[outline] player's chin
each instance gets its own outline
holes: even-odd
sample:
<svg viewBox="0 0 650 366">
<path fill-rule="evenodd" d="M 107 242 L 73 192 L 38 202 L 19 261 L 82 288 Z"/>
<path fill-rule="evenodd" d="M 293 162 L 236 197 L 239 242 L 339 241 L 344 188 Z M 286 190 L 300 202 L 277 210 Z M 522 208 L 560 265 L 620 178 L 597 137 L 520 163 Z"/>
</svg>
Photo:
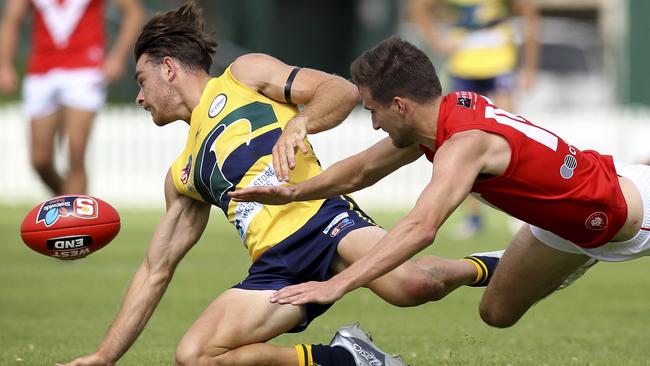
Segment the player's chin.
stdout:
<svg viewBox="0 0 650 366">
<path fill-rule="evenodd" d="M 153 112 L 151 112 L 153 122 L 158 126 L 164 126 L 174 121 L 176 119 L 166 118 L 163 116 L 161 116 Z"/>
</svg>

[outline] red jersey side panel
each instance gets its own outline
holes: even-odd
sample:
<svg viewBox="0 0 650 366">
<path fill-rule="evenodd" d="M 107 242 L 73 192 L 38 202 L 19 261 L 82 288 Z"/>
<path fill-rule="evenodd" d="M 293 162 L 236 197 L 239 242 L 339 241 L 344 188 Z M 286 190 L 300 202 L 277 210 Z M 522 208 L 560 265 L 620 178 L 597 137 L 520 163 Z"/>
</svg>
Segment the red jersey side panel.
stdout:
<svg viewBox="0 0 650 366">
<path fill-rule="evenodd" d="M 520 116 L 513 115 L 494 106 L 489 99 L 471 92 L 456 92 L 446 96 L 441 103 L 435 143 L 436 150 L 455 133 L 472 129 L 477 129 L 500 135 L 508 141 L 512 150 L 510 164 L 502 176 L 481 178 L 476 181 L 472 190 L 489 203 L 509 214 L 526 222 L 552 232 L 584 248 L 592 248 L 608 243 L 624 224 L 627 216 L 627 206 L 620 188 L 612 157 L 589 150 L 581 151 L 570 145 L 553 133 L 535 125 Z M 434 153 L 421 146 L 431 161 Z"/>
<path fill-rule="evenodd" d="M 27 70 L 28 74 L 41 74 L 55 68 L 71 69 L 93 67 L 100 67 L 103 59 L 105 50 L 104 19 L 103 15 L 104 7 L 104 0 L 30 0 L 30 4 L 33 15 L 32 38 L 32 48 Z"/>
</svg>

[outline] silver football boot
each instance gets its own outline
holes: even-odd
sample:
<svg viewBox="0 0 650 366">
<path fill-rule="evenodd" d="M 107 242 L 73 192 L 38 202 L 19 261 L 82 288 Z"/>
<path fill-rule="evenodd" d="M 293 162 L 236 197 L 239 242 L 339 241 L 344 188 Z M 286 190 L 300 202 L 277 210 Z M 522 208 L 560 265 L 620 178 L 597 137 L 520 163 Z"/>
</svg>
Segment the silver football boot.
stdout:
<svg viewBox="0 0 650 366">
<path fill-rule="evenodd" d="M 355 361 L 357 366 L 409 366 L 403 362 L 399 356 L 389 355 L 378 348 L 373 342 L 370 336 L 360 328 L 358 321 L 356 324 L 344 326 L 336 333 L 329 345 L 343 347 L 351 353 Z"/>
</svg>

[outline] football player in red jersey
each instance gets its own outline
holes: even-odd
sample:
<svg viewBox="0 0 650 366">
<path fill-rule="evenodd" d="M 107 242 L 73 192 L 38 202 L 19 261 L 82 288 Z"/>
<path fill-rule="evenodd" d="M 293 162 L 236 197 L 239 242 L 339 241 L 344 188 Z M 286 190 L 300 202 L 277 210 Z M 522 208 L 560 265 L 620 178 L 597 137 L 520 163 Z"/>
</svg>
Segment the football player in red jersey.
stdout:
<svg viewBox="0 0 650 366">
<path fill-rule="evenodd" d="M 423 154 L 433 163 L 432 177 L 411 212 L 396 225 L 371 252 L 326 282 L 311 282 L 285 288 L 274 294 L 272 300 L 281 303 L 301 304 L 313 302 L 328 303 L 382 275 L 431 244 L 440 226 L 468 195 L 472 194 L 507 213 L 528 223 L 516 234 L 505 252 L 480 304 L 480 314 L 485 322 L 496 327 L 507 327 L 515 324 L 532 305 L 555 290 L 571 283 L 597 261 L 622 261 L 648 255 L 650 248 L 650 166 L 615 163 L 612 157 L 590 150 L 581 151 L 549 131 L 533 124 L 524 118 L 502 110 L 487 98 L 472 92 L 456 92 L 443 96 L 435 70 L 425 54 L 409 43 L 394 37 L 384 41 L 355 60 L 351 68 L 353 80 L 359 88 L 364 107 L 371 112 L 372 128 L 385 130 L 390 136 L 360 153 L 334 164 L 320 175 L 297 185 L 248 188 L 230 195 L 235 199 L 279 204 L 352 192 L 370 185 Z M 277 159 L 289 161 L 294 157 L 286 152 Z"/>
<path fill-rule="evenodd" d="M 87 193 L 87 179 L 84 160 L 87 144 L 95 115 L 103 107 L 106 96 L 106 84 L 118 79 L 124 72 L 126 58 L 137 36 L 144 14 L 139 2 L 135 0 L 116 0 L 115 5 L 124 14 L 119 33 L 110 52 L 106 53 L 104 29 L 104 12 L 107 0 L 6 0 L 0 27 L 0 92 L 7 94 L 14 92 L 18 85 L 18 78 L 14 63 L 14 57 L 19 38 L 21 24 L 28 14 L 32 13 L 32 44 L 23 87 L 23 112 L 31 121 L 31 160 L 34 168 L 50 191 L 57 195 L 65 193 Z M 69 164 L 67 173 L 64 177 L 54 168 L 55 137 L 58 131 L 64 131 L 68 138 L 69 150 Z"/>
</svg>

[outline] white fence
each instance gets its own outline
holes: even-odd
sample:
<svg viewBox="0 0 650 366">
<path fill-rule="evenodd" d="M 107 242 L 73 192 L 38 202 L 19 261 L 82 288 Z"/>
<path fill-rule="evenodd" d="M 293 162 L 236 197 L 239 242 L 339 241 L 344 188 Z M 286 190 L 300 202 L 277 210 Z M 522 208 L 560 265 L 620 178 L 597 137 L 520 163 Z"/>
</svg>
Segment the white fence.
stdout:
<svg viewBox="0 0 650 366">
<path fill-rule="evenodd" d="M 163 206 L 163 178 L 169 166 L 183 147 L 187 129 L 185 123 L 179 122 L 160 128 L 153 124 L 148 113 L 129 107 L 109 107 L 98 116 L 89 147 L 87 159 L 90 193 L 122 207 L 131 206 Z M 557 133 L 575 146 L 582 149 L 593 148 L 626 161 L 640 161 L 650 158 L 650 111 L 625 111 L 612 109 L 586 112 L 577 110 L 555 114 L 551 112 L 530 112 L 526 115 L 530 120 Z M 0 175 L 0 203 L 36 203 L 49 195 L 31 169 L 28 153 L 28 128 L 17 106 L 5 106 L 0 109 L 0 164 L 5 170 Z M 405 208 L 413 205 L 419 193 L 429 180 L 431 172 L 430 163 L 422 158 L 375 185 L 353 195 L 363 207 Z M 384 137 L 385 132 L 372 130 L 368 113 L 357 109 L 339 128 L 309 137 L 324 168 L 344 157 L 357 152 Z M 59 154 L 56 166 L 65 168 L 65 159 Z"/>
</svg>

